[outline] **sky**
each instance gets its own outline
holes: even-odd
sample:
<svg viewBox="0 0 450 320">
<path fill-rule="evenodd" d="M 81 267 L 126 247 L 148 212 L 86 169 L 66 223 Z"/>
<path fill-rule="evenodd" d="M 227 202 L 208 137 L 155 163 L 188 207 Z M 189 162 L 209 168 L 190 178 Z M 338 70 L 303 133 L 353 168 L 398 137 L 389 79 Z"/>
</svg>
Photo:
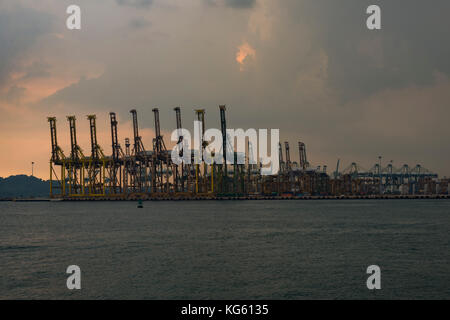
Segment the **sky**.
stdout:
<svg viewBox="0 0 450 320">
<path fill-rule="evenodd" d="M 333 170 L 339 158 L 342 168 L 354 162 L 369 170 L 382 155 L 383 166 L 393 161 L 394 167 L 419 164 L 443 176 L 450 176 L 450 40 L 450 0 L 398 0 L 394 1 L 358 0 L 162 0 L 1 0 L 0 7 L 0 176 L 31 173 L 31 161 L 35 162 L 35 176 L 49 178 L 50 136 L 47 116 L 57 116 L 58 143 L 69 155 L 69 135 L 67 115 L 76 115 L 77 121 L 78 141 L 83 150 L 89 151 L 89 125 L 86 115 L 97 114 L 98 141 L 107 154 L 111 153 L 109 111 L 118 114 L 120 140 L 133 135 L 129 109 L 137 109 L 143 143 L 149 150 L 154 134 L 152 108 L 158 107 L 166 145 L 175 126 L 174 107 L 181 106 L 184 127 L 193 128 L 194 109 L 206 108 L 206 127 L 220 128 L 219 105 L 227 104 L 228 128 L 279 128 L 281 141 L 290 141 L 292 160 L 298 161 L 297 141 L 306 143 L 308 159 L 313 166 L 326 165 Z M 368 30 L 366 9 L 372 3 L 381 7 L 382 30 Z M 81 30 L 68 30 L 66 9 L 71 3 L 81 7 Z"/>
</svg>

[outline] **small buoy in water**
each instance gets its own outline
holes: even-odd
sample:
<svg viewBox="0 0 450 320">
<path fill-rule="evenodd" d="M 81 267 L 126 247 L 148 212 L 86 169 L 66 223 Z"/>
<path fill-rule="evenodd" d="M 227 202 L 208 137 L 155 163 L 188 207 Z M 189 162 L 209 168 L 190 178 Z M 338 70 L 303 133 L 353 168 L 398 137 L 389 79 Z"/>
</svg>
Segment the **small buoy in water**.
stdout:
<svg viewBox="0 0 450 320">
<path fill-rule="evenodd" d="M 140 201 L 139 199 L 137 208 L 143 208 L 143 204 L 141 199 Z"/>
</svg>

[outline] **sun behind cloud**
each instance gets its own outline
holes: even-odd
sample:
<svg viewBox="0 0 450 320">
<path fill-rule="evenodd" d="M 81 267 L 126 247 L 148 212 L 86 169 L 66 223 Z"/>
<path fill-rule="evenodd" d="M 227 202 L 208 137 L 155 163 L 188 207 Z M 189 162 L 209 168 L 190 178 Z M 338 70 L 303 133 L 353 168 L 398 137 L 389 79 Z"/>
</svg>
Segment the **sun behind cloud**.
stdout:
<svg viewBox="0 0 450 320">
<path fill-rule="evenodd" d="M 245 41 L 238 47 L 238 51 L 236 54 L 236 61 L 239 63 L 240 67 L 240 71 L 243 71 L 245 66 L 246 60 L 247 62 L 249 58 L 255 58 L 256 54 L 256 52 L 254 48 L 250 46 L 250 44 L 246 41 Z"/>
</svg>

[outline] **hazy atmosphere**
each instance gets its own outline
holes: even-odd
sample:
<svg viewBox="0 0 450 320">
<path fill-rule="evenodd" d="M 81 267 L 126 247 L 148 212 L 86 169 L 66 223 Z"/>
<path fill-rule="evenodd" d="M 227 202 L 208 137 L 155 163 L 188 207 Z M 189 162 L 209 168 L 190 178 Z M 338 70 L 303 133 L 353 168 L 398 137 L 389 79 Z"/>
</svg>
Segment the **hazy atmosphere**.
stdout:
<svg viewBox="0 0 450 320">
<path fill-rule="evenodd" d="M 108 155 L 112 152 L 108 113 L 113 110 L 118 114 L 120 141 L 132 135 L 129 109 L 137 108 L 144 144 L 150 148 L 153 131 L 152 107 L 159 107 L 166 144 L 175 125 L 173 107 L 181 106 L 185 127 L 192 127 L 194 108 L 206 108 L 206 126 L 220 128 L 218 104 L 227 104 L 229 128 L 280 128 L 281 139 L 291 141 L 291 158 L 298 160 L 297 140 L 306 142 L 309 160 L 313 166 L 326 164 L 333 169 L 339 157 L 344 168 L 353 161 L 368 169 L 382 156 L 384 165 L 392 159 L 395 166 L 420 164 L 442 176 L 450 174 L 450 133 L 449 129 L 450 109 L 450 4 L 448 0 L 421 1 L 309 0 L 71 0 L 2 0 L 0 4 L 0 76 L 0 177 L 31 172 L 31 161 L 35 162 L 35 175 L 47 179 L 50 154 L 50 134 L 46 116 L 58 117 L 58 143 L 69 153 L 69 131 L 65 115 L 76 115 L 78 120 L 78 142 L 84 150 L 89 150 L 88 114 L 97 114 L 99 142 Z M 382 30 L 371 31 L 366 28 L 366 7 L 376 3 L 382 8 Z M 82 14 L 82 30 L 66 29 L 66 8 L 71 4 L 80 5 Z"/>
</svg>

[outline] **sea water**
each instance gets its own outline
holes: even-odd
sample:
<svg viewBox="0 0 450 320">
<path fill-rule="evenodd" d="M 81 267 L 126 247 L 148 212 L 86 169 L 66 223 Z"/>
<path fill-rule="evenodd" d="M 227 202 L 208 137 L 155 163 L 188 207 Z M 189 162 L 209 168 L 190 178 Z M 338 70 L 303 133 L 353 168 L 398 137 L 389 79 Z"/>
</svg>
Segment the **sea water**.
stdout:
<svg viewBox="0 0 450 320">
<path fill-rule="evenodd" d="M 417 299 L 450 299 L 450 200 L 339 200 L 293 201 L 171 201 L 144 202 L 142 209 L 137 208 L 137 202 L 0 202 L 0 299 Z M 81 290 L 69 290 L 66 285 L 67 277 L 66 270 L 72 264 L 81 268 Z M 381 290 L 368 290 L 366 282 L 369 275 L 365 272 L 371 264 L 381 268 Z"/>
</svg>

